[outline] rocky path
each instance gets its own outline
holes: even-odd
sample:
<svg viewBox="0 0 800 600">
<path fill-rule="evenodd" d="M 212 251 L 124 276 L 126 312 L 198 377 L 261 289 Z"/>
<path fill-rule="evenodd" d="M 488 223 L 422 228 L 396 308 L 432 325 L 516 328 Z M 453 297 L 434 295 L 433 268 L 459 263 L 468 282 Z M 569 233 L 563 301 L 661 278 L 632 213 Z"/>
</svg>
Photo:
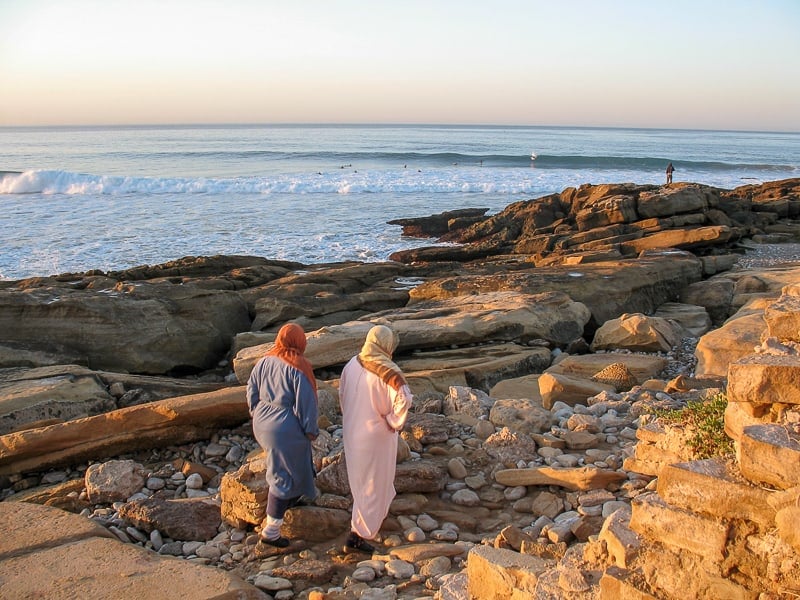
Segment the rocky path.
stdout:
<svg viewBox="0 0 800 600">
<path fill-rule="evenodd" d="M 447 436 L 426 444 L 408 430 L 404 431 L 406 463 L 429 459 L 448 473 L 444 489 L 437 494 L 399 493 L 385 524 L 375 557 L 346 554 L 342 551 L 347 522 L 326 541 L 304 541 L 301 528 L 318 526 L 311 517 L 306 524 L 301 515 L 310 508 L 295 508 L 295 543 L 285 551 L 266 551 L 256 546 L 257 526 L 235 528 L 219 519 L 221 477 L 234 472 L 260 451 L 248 423 L 236 429 L 223 430 L 206 441 L 119 456 L 102 463 L 83 464 L 74 468 L 6 478 L 2 495 L 5 500 L 30 500 L 68 509 L 103 527 L 121 542 L 231 573 L 278 598 L 305 598 L 312 590 L 336 598 L 335 593 L 367 588 L 387 595 L 373 597 L 412 598 L 429 597 L 442 588 L 463 585 L 464 563 L 468 550 L 478 543 L 535 553 L 553 562 L 562 559 L 570 546 L 597 535 L 604 519 L 647 488 L 651 478 L 622 470 L 623 463 L 632 453 L 641 416 L 653 408 L 681 405 L 680 394 L 671 395 L 638 386 L 626 393 L 604 392 L 575 407 L 560 403 L 539 417 L 546 419 L 526 435 L 492 423 L 488 417 L 466 419 L 456 416 L 448 418 Z M 190 513 L 170 516 L 172 530 L 184 519 L 181 539 L 174 539 L 151 522 L 132 523 L 127 505 L 148 498 L 208 501 L 216 508 L 208 514 Z M 688 338 L 669 355 L 662 377 L 692 373 L 694 340 Z M 348 497 L 325 493 L 314 503 L 320 507 L 349 508 Z M 328 428 L 327 457 L 341 450 L 341 428 L 333 422 Z M 130 473 L 137 471 L 142 479 L 125 489 Z M 547 474 L 553 478 L 538 481 L 527 479 L 532 473 Z M 487 401 L 475 390 L 457 390 L 461 393 Z M 110 470 L 106 478 L 95 475 L 104 465 Z"/>
</svg>

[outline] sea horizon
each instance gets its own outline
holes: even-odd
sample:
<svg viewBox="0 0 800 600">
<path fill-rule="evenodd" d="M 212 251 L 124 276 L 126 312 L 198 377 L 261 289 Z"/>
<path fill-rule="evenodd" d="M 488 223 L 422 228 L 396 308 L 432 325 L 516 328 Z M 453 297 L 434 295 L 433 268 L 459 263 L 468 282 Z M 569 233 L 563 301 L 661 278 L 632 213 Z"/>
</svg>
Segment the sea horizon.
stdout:
<svg viewBox="0 0 800 600">
<path fill-rule="evenodd" d="M 525 124 L 482 123 L 392 122 L 331 122 L 327 121 L 289 122 L 278 121 L 274 122 L 221 122 L 136 123 L 102 123 L 30 124 L 15 125 L 9 124 L 0 124 L 0 130 L 63 129 L 191 129 L 204 128 L 215 129 L 264 127 L 289 128 L 306 127 L 339 128 L 357 127 L 370 128 L 478 128 L 495 129 L 499 128 L 510 129 L 565 129 L 643 131 L 695 132 L 713 133 L 782 134 L 793 135 L 800 134 L 800 129 L 796 130 L 753 128 L 723 128 L 614 125 Z"/>
</svg>

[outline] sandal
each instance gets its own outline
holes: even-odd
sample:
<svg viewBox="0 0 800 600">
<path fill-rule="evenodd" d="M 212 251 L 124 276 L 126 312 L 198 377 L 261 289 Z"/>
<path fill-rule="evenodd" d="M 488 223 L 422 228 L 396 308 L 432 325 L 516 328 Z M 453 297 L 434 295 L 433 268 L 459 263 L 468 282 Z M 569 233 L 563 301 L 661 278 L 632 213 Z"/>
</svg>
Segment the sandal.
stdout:
<svg viewBox="0 0 800 600">
<path fill-rule="evenodd" d="M 348 537 L 344 549 L 345 553 L 356 551 L 371 554 L 375 553 L 375 547 L 370 544 L 358 535 L 351 532 Z"/>
<path fill-rule="evenodd" d="M 285 548 L 290 545 L 290 541 L 284 537 L 280 536 L 275 539 L 268 539 L 263 537 L 259 537 L 258 544 L 264 544 L 279 548 Z"/>
</svg>

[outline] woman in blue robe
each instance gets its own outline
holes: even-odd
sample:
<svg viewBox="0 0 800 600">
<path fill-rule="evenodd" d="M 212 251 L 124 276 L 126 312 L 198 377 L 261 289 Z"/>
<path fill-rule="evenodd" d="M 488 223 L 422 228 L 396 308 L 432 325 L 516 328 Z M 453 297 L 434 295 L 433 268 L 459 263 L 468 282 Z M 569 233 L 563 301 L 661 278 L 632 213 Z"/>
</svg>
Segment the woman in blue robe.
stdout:
<svg viewBox="0 0 800 600">
<path fill-rule="evenodd" d="M 317 493 L 314 483 L 315 473 L 312 456 L 311 442 L 319 435 L 316 381 L 311 364 L 305 357 L 306 339 L 304 330 L 298 324 L 288 323 L 281 328 L 271 349 L 254 367 L 247 384 L 247 397 L 255 438 L 265 451 L 266 479 L 269 489 L 266 520 L 258 542 L 278 547 L 287 547 L 290 541 L 279 534 L 285 511 L 295 505 L 303 495 L 313 499 Z"/>
</svg>

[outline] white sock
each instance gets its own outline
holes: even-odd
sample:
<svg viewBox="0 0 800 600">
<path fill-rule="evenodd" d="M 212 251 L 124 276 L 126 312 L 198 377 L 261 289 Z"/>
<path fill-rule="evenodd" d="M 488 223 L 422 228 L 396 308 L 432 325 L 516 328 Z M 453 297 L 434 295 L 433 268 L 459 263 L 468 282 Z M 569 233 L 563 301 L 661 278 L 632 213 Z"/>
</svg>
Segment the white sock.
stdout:
<svg viewBox="0 0 800 600">
<path fill-rule="evenodd" d="M 261 533 L 262 537 L 270 540 L 274 540 L 280 537 L 280 529 L 283 523 L 283 519 L 276 519 L 268 515 L 266 521 L 266 527 L 263 528 Z"/>
</svg>

